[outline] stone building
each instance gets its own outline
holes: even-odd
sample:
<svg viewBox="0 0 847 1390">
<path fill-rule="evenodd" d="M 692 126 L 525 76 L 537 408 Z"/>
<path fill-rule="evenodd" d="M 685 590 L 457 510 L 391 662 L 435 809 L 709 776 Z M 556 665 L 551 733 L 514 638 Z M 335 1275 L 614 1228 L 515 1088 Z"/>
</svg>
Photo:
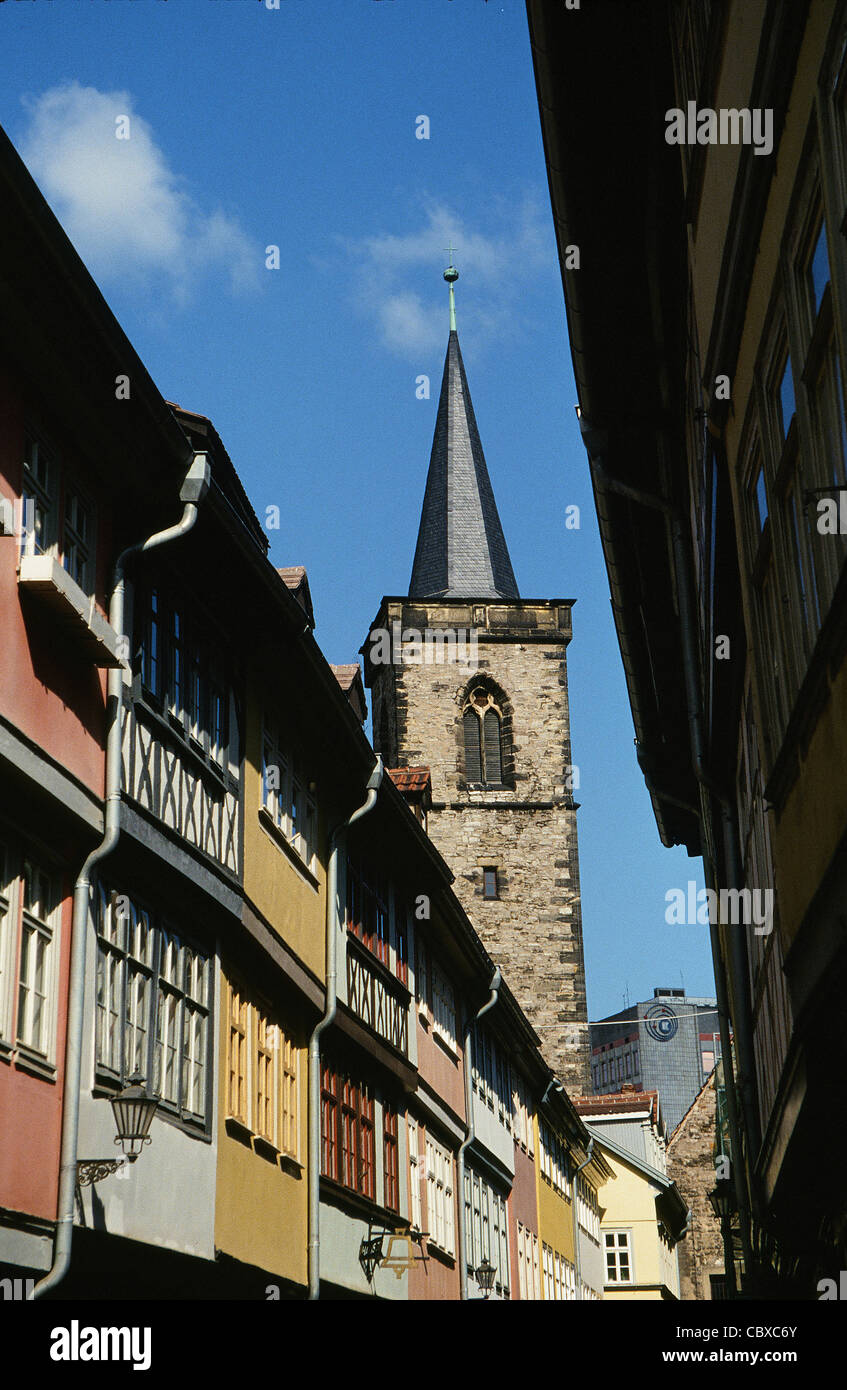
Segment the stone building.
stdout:
<svg viewBox="0 0 847 1390">
<path fill-rule="evenodd" d="M 417 545 L 408 596 L 384 597 L 362 651 L 373 702 L 374 745 L 390 768 L 429 765 L 433 784 L 428 832 L 456 874 L 456 892 L 489 950 L 495 956 L 542 1040 L 544 1055 L 569 1087 L 587 1090 L 589 1057 L 576 829 L 567 685 L 566 649 L 571 637 L 571 600 L 520 598 L 481 445 L 456 330 L 452 268 L 444 275 L 450 282 L 450 333 Z"/>
<path fill-rule="evenodd" d="M 715 1075 L 713 1071 L 672 1133 L 667 1146 L 667 1171 L 690 1208 L 691 1216 L 686 1238 L 678 1247 L 680 1298 L 684 1300 L 707 1300 L 725 1297 L 724 1253 L 719 1223 L 709 1202 L 708 1193 L 714 1188 L 716 1179 L 714 1144 L 716 1129 L 716 1100 Z"/>
</svg>

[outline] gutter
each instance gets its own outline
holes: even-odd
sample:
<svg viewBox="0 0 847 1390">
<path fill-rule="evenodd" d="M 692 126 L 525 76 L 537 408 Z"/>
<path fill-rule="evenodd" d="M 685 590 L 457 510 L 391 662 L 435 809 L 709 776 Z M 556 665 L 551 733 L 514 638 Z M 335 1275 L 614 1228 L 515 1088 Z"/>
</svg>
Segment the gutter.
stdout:
<svg viewBox="0 0 847 1390">
<path fill-rule="evenodd" d="M 69 976 L 62 1129 L 56 1233 L 52 1269 L 36 1284 L 29 1297 L 34 1300 L 53 1290 L 66 1275 L 71 1260 L 75 1192 L 77 1183 L 79 1107 L 81 1088 L 81 1063 L 85 997 L 86 946 L 92 870 L 115 849 L 120 833 L 122 715 L 124 666 L 108 669 L 108 725 L 105 764 L 104 838 L 88 855 L 74 885 L 70 967 Z M 119 637 L 123 637 L 125 566 L 128 559 L 182 537 L 190 531 L 198 518 L 198 506 L 209 489 L 210 469 L 206 454 L 196 453 L 179 494 L 185 508 L 179 522 L 122 551 L 116 563 L 109 612 L 110 624 Z"/>
<path fill-rule="evenodd" d="M 314 1028 L 309 1044 L 308 1079 L 308 1300 L 318 1300 L 320 1291 L 320 1154 L 321 1132 L 320 1095 L 320 1037 L 335 1018 L 337 1007 L 338 858 L 340 840 L 350 827 L 374 808 L 383 776 L 382 758 L 377 754 L 376 763 L 367 782 L 365 801 L 331 833 L 326 888 L 326 1001 L 324 1013 Z"/>
<path fill-rule="evenodd" d="M 661 511 L 670 523 L 672 543 L 671 566 L 677 592 L 692 768 L 701 789 L 700 825 L 705 876 L 709 888 L 715 887 L 716 872 L 707 794 L 713 795 L 721 808 L 726 869 L 732 887 L 740 887 L 735 808 L 706 768 L 697 660 L 693 586 L 682 518 L 676 508 L 664 498 L 620 482 L 607 472 L 601 458 L 606 446 L 606 433 L 592 428 L 581 413 L 580 425 L 595 486 Z M 732 1165 L 739 1212 L 745 1267 L 752 1272 L 753 1262 L 750 1241 L 750 1202 L 742 1159 L 742 1118 L 751 1167 L 759 1148 L 757 1108 L 755 1097 L 752 1028 L 745 988 L 747 966 L 741 933 L 730 931 L 738 1076 L 736 1084 L 729 1035 L 729 999 L 718 924 L 710 921 L 710 936 L 723 1056 L 730 1060 L 726 1068 L 728 1117 L 736 1162 Z M 743 1105 L 739 1106 L 738 1089 L 743 1093 Z"/>
<path fill-rule="evenodd" d="M 473 1018 L 469 1016 L 465 1024 L 463 1046 L 465 1100 L 467 1124 L 467 1134 L 459 1149 L 457 1157 L 457 1186 L 459 1215 L 458 1230 L 458 1240 L 460 1275 L 460 1300 L 468 1300 L 468 1272 L 464 1207 L 465 1151 L 473 1142 L 475 1135 L 472 1082 L 472 1062 L 470 1036 L 473 1027 L 497 1002 L 502 979 L 500 970 L 496 966 L 490 984 L 490 997 Z"/>
</svg>

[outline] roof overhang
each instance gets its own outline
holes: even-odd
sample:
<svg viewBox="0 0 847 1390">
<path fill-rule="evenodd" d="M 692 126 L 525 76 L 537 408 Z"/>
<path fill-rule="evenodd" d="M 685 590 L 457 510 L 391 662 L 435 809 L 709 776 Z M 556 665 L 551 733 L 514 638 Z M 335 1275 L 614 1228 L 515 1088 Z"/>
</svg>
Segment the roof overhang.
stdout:
<svg viewBox="0 0 847 1390">
<path fill-rule="evenodd" d="M 685 361 L 686 225 L 678 150 L 664 141 L 666 110 L 675 104 L 665 2 L 642 5 L 601 0 L 573 11 L 547 0 L 527 0 L 543 137 L 583 433 L 589 454 L 595 502 L 637 743 L 663 843 L 686 845 L 690 853 L 700 853 L 698 821 L 689 807 L 697 804 L 697 786 L 691 767 L 681 645 L 667 511 L 614 491 L 610 479 L 659 498 L 684 516 L 688 506 L 683 375 Z M 567 247 L 580 247 L 580 269 L 567 269 Z"/>
</svg>

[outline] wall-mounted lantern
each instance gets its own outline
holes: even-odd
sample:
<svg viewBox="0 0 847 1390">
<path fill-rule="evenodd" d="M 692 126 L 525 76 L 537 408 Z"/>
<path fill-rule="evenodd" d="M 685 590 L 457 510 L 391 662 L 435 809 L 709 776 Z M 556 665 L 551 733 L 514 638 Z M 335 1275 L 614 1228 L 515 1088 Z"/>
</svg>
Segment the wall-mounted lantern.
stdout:
<svg viewBox="0 0 847 1390">
<path fill-rule="evenodd" d="M 489 1298 L 493 1288 L 496 1272 L 495 1266 L 486 1257 L 476 1269 L 476 1279 L 483 1294 L 483 1298 L 487 1300 Z"/>
<path fill-rule="evenodd" d="M 110 1100 L 117 1132 L 114 1142 L 123 1149 L 123 1158 L 80 1160 L 77 1165 L 77 1181 L 80 1186 L 91 1185 L 116 1172 L 127 1163 L 134 1163 L 145 1145 L 151 1142 L 149 1131 L 154 1115 L 159 1103 L 159 1097 L 148 1095 L 142 1075 L 133 1075 L 126 1087 Z"/>
</svg>

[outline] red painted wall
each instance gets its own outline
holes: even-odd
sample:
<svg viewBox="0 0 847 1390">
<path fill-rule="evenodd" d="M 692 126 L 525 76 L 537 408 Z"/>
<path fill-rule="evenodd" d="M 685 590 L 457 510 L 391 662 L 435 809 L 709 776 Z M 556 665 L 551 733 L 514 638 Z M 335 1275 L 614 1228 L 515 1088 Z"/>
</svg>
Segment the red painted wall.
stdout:
<svg viewBox="0 0 847 1390">
<path fill-rule="evenodd" d="M 0 712 L 4 720 L 100 799 L 103 795 L 106 672 L 97 669 L 60 634 L 54 614 L 32 595 L 20 596 L 17 581 L 19 538 L 0 538 Z M 32 849 L 41 863 L 47 861 L 27 839 L 23 819 L 61 861 L 60 890 L 55 1075 L 49 1079 L 30 1070 L 15 1054 L 0 1053 L 0 1206 L 46 1219 L 55 1219 L 58 1185 L 73 884 L 90 846 L 92 838 L 57 832 L 49 793 L 31 787 L 20 825 L 15 822 L 14 804 L 6 803 L 0 811 L 21 850 Z M 58 459 L 92 503 L 96 518 L 95 580 L 98 605 L 103 609 L 112 540 L 111 514 L 99 482 L 53 421 L 27 412 L 20 388 L 0 364 L 0 494 L 14 503 L 20 502 L 27 427 L 45 434 Z M 17 904 L 13 969 L 17 978 L 20 947 L 20 908 Z M 64 506 L 64 467 L 58 475 L 58 514 Z"/>
<path fill-rule="evenodd" d="M 433 1034 L 431 1021 L 427 1022 L 415 1006 L 415 1013 L 418 1019 L 417 1032 L 418 1070 L 420 1076 L 441 1099 L 443 1103 L 461 1119 L 465 1118 L 465 1104 L 463 1070 L 464 1066 L 461 1042 L 455 1058 Z"/>
<path fill-rule="evenodd" d="M 519 1295 L 517 1222 L 538 1234 L 537 1197 L 535 1167 L 534 1162 L 519 1144 L 515 1144 L 515 1176 L 508 1206 L 511 1277 L 512 1281 L 512 1298 L 517 1299 Z"/>
<path fill-rule="evenodd" d="M 0 540 L 0 713 L 11 723 L 99 797 L 104 791 L 104 726 L 106 675 L 84 659 L 74 660 L 73 649 L 57 636 L 56 619 L 32 596 L 20 599 L 17 582 L 18 540 L 6 537 Z M 7 374 L 0 370 L 0 493 L 17 504 L 21 496 L 26 423 L 25 407 Z M 108 552 L 111 528 L 103 507 L 101 490 L 72 450 L 63 450 L 61 437 L 50 431 L 50 440 L 96 508 L 97 563 L 95 568 L 98 604 L 103 607 L 104 558 Z"/>
</svg>

